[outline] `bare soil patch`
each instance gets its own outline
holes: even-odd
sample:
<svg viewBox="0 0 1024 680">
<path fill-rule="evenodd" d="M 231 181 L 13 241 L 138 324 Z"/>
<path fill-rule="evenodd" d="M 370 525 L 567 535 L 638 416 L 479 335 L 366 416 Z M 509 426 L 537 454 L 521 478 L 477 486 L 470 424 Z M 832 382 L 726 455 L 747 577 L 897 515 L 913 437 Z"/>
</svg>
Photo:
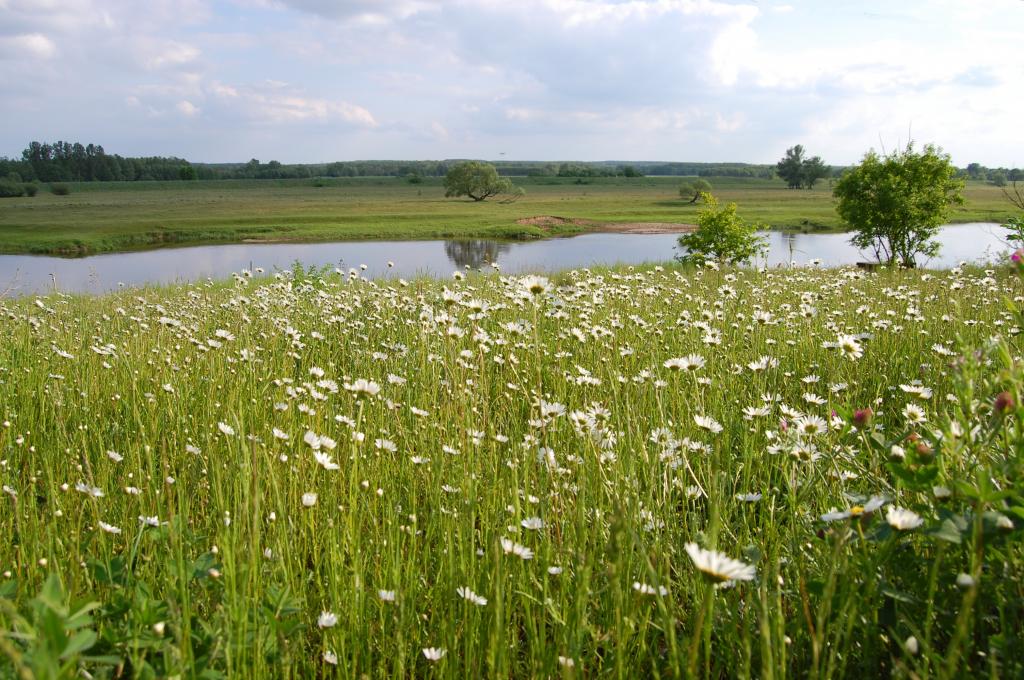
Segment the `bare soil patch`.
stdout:
<svg viewBox="0 0 1024 680">
<path fill-rule="evenodd" d="M 536 226 L 547 229 L 569 225 L 583 227 L 591 231 L 640 234 L 684 233 L 696 230 L 696 225 L 684 223 L 642 222 L 600 222 L 592 220 L 546 215 L 517 219 L 518 224 Z"/>
</svg>

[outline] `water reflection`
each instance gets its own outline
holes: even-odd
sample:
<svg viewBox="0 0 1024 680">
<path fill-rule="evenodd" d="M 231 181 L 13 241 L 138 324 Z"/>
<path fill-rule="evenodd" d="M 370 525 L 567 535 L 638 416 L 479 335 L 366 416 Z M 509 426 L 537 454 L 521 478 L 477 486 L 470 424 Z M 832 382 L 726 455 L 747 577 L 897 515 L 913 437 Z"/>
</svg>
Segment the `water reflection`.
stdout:
<svg viewBox="0 0 1024 680">
<path fill-rule="evenodd" d="M 511 244 L 485 240 L 453 240 L 444 242 L 444 251 L 454 265 L 460 268 L 470 267 L 474 270 L 500 261 L 500 255 L 507 252 L 511 248 Z"/>
<path fill-rule="evenodd" d="M 121 287 L 224 278 L 243 269 L 262 267 L 266 272 L 290 268 L 297 261 L 306 266 L 348 268 L 366 264 L 365 277 L 449 276 L 454 269 L 481 268 L 497 260 L 504 272 L 549 271 L 605 264 L 633 264 L 671 260 L 678 252 L 676 234 L 630 234 L 598 233 L 530 242 L 500 242 L 484 240 L 448 241 L 376 241 L 366 242 L 241 244 L 202 246 L 100 255 L 78 259 L 0 254 L 0 295 L 27 294 L 56 288 L 63 291 L 97 293 Z M 757 264 L 776 266 L 819 260 L 825 266 L 847 265 L 869 258 L 851 245 L 847 234 L 789 234 L 770 232 L 762 234 L 770 244 L 767 258 Z M 947 226 L 940 231 L 941 255 L 923 266 L 939 268 L 955 266 L 961 261 L 989 260 L 1008 249 L 1004 230 L 994 223 Z"/>
</svg>

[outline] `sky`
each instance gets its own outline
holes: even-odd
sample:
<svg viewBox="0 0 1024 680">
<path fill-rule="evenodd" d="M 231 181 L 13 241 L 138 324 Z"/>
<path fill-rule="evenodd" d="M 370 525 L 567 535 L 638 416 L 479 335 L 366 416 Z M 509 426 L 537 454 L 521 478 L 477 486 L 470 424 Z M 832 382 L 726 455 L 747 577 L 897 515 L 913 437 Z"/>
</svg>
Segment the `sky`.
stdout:
<svg viewBox="0 0 1024 680">
<path fill-rule="evenodd" d="M 942 146 L 958 165 L 1024 167 L 1024 0 L 344 0 L 0 0 L 0 155 L 17 157 L 30 140 L 92 142 L 121 155 L 174 155 L 198 162 L 279 161 L 289 163 L 366 159 L 642 160 L 774 163 L 795 143 L 836 166 L 854 163 L 870 148 L 888 151 L 910 140 Z"/>
</svg>

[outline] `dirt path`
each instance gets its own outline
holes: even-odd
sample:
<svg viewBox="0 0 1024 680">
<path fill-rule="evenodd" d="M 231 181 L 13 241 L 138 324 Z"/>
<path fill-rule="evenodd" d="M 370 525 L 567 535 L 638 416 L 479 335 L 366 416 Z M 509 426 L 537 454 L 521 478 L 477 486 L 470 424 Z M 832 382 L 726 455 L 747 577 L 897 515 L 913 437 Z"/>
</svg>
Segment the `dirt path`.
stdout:
<svg viewBox="0 0 1024 680">
<path fill-rule="evenodd" d="M 600 222 L 592 220 L 545 215 L 517 219 L 517 223 L 523 225 L 531 225 L 543 228 L 551 228 L 570 225 L 583 227 L 590 231 L 638 234 L 651 234 L 682 233 L 692 231 L 696 229 L 695 225 L 684 223 L 645 222 Z"/>
</svg>

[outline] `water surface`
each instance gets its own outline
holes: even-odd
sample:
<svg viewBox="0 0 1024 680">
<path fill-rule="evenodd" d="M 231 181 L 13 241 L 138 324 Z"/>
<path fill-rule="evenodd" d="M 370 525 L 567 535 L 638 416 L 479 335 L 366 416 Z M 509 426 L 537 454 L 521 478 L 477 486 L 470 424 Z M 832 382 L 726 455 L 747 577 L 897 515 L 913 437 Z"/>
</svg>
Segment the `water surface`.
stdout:
<svg viewBox="0 0 1024 680">
<path fill-rule="evenodd" d="M 225 278 L 243 269 L 262 268 L 268 272 L 292 267 L 297 261 L 306 266 L 330 266 L 345 270 L 366 265 L 365 276 L 448 276 L 456 269 L 485 267 L 496 260 L 503 272 L 550 271 L 604 264 L 635 264 L 670 260 L 679 253 L 676 234 L 636 234 L 594 233 L 571 237 L 527 242 L 505 242 L 485 240 L 447 241 L 359 241 L 320 243 L 252 243 L 197 246 L 97 255 L 78 259 L 25 255 L 0 255 L 0 294 L 17 295 L 53 290 L 96 293 L 123 287 Z M 762 234 L 769 242 L 768 265 L 805 264 L 817 258 L 825 266 L 840 266 L 871 259 L 849 244 L 848 234 L 791 234 L 768 232 Z M 1005 230 L 992 222 L 945 226 L 940 232 L 941 254 L 925 266 L 949 269 L 962 261 L 988 261 L 1007 249 Z"/>
</svg>

